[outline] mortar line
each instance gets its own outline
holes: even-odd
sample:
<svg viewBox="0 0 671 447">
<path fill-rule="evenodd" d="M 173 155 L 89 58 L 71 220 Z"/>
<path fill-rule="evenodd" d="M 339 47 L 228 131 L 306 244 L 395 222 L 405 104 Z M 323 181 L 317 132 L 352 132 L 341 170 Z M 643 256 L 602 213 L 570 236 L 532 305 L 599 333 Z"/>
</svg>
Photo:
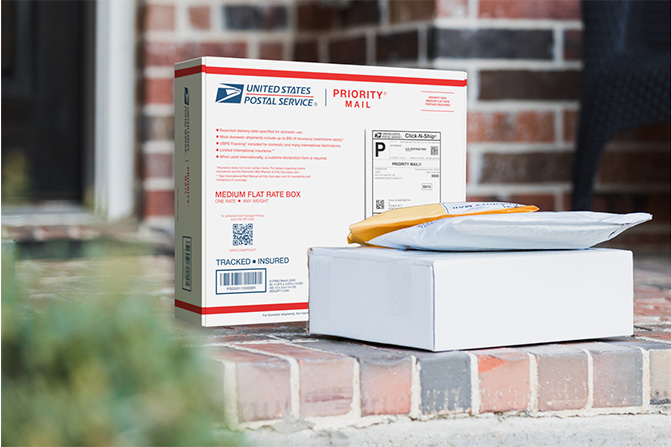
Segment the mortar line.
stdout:
<svg viewBox="0 0 671 447">
<path fill-rule="evenodd" d="M 639 347 L 634 347 L 640 350 L 642 354 L 642 390 L 641 388 L 642 396 L 642 401 L 641 406 L 644 410 L 650 408 L 651 394 L 650 360 L 649 351 Z"/>
<path fill-rule="evenodd" d="M 470 363 L 471 392 L 471 415 L 478 415 L 480 412 L 481 400 L 480 385 L 479 380 L 478 361 L 477 357 L 474 353 L 467 352 L 471 360 Z"/>
<path fill-rule="evenodd" d="M 563 28 L 558 24 L 554 24 L 552 27 L 552 32 L 554 41 L 553 52 L 553 60 L 559 64 L 565 61 L 563 56 L 564 54 L 564 47 Z"/>
<path fill-rule="evenodd" d="M 587 355 L 588 376 L 587 380 L 588 382 L 588 391 L 587 402 L 583 410 L 589 411 L 593 409 L 594 399 L 594 372 L 593 359 L 592 355 L 588 349 L 582 349 Z"/>
<path fill-rule="evenodd" d="M 532 353 L 526 353 L 529 357 L 530 390 L 530 394 L 529 409 L 531 414 L 534 415 L 539 412 L 538 407 L 539 382 L 538 377 L 538 359 Z"/>
<path fill-rule="evenodd" d="M 563 109 L 560 107 L 556 107 L 554 113 L 555 135 L 555 143 L 558 147 L 567 143 L 564 140 L 564 130 L 563 113 Z M 573 145 L 571 141 L 571 149 Z"/>
<path fill-rule="evenodd" d="M 353 385 L 353 391 L 351 412 L 351 416 L 356 419 L 360 419 L 362 416 L 362 405 L 361 378 L 361 370 L 359 360 L 353 357 L 353 379 L 352 377 Z"/>
<path fill-rule="evenodd" d="M 410 418 L 417 419 L 421 417 L 421 384 L 420 371 L 421 367 L 416 356 L 411 355 L 411 399 Z"/>
<path fill-rule="evenodd" d="M 429 59 L 428 50 L 428 27 L 426 24 L 422 24 L 417 27 L 418 39 L 418 51 L 417 62 L 420 67 L 426 64 Z"/>
<path fill-rule="evenodd" d="M 236 363 L 228 360 L 222 360 L 224 368 L 223 386 L 224 398 L 224 421 L 230 428 L 235 429 L 240 425 L 237 402 L 238 401 L 237 390 Z"/>
</svg>

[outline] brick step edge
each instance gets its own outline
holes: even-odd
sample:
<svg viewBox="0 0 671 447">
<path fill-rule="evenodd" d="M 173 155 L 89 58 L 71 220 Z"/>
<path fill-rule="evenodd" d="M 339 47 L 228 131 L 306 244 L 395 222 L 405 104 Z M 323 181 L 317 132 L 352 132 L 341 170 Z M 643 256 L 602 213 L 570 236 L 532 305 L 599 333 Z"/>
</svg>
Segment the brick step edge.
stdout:
<svg viewBox="0 0 671 447">
<path fill-rule="evenodd" d="M 288 334 L 255 337 L 250 340 L 210 340 L 207 344 L 222 386 L 219 391 L 224 413 L 225 425 L 234 429 L 252 429 L 288 422 L 303 422 L 314 428 L 365 425 L 396 419 L 427 420 L 440 417 L 457 417 L 502 414 L 536 417 L 551 416 L 584 416 L 632 413 L 671 413 L 671 343 L 652 341 L 633 337 L 598 341 L 436 353 Z"/>
</svg>

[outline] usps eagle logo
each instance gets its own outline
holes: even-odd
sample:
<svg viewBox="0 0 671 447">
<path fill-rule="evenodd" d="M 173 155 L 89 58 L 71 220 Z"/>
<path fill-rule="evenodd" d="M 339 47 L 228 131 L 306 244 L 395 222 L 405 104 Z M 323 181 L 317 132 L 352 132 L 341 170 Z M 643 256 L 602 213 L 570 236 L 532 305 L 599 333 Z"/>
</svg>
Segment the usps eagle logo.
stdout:
<svg viewBox="0 0 671 447">
<path fill-rule="evenodd" d="M 220 84 L 217 90 L 217 93 L 215 101 L 217 103 L 241 103 L 243 88 L 244 90 L 244 84 Z"/>
</svg>

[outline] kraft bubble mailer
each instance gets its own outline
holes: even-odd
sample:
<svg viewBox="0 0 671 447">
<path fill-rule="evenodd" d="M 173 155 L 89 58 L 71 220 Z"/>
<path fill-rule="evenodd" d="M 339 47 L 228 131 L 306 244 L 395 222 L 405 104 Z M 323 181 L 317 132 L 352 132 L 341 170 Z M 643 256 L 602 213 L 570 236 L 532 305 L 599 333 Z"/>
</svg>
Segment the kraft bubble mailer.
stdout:
<svg viewBox="0 0 671 447">
<path fill-rule="evenodd" d="M 538 210 L 537 206 L 503 202 L 457 202 L 453 203 L 439 203 L 395 209 L 368 218 L 362 221 L 349 226 L 348 243 L 355 243 L 385 246 L 370 241 L 388 233 L 421 224 L 447 218 L 454 218 L 459 216 L 472 215 L 501 214 L 534 212 Z"/>
</svg>

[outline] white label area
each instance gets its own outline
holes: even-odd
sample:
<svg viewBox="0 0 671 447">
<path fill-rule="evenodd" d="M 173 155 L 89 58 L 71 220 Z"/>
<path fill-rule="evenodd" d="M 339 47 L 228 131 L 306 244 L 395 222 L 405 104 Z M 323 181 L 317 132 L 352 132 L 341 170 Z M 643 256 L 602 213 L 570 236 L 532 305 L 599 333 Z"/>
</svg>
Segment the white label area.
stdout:
<svg viewBox="0 0 671 447">
<path fill-rule="evenodd" d="M 378 214 L 385 211 L 403 207 L 437 202 L 441 201 L 441 132 L 414 131 L 372 130 L 372 204 L 373 214 Z"/>
</svg>

